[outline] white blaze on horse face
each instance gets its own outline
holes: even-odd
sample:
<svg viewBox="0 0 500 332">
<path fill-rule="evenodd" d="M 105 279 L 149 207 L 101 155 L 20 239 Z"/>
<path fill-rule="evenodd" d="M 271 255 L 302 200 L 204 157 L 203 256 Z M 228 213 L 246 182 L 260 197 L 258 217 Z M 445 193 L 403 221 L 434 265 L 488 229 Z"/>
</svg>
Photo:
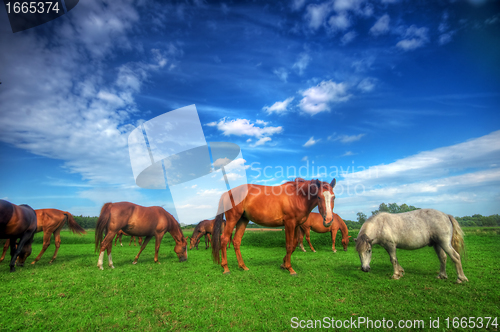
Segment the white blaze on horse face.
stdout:
<svg viewBox="0 0 500 332">
<path fill-rule="evenodd" d="M 328 191 L 324 191 L 323 193 L 325 200 L 325 204 L 327 215 L 326 213 L 326 218 L 329 219 L 333 217 L 332 214 L 332 209 L 331 204 L 332 194 Z"/>
</svg>

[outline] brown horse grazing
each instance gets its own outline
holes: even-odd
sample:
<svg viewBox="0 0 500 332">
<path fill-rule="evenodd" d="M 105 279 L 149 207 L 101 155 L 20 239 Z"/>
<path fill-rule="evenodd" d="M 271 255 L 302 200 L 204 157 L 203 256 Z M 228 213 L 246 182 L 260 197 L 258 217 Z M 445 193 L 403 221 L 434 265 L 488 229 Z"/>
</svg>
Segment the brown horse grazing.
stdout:
<svg viewBox="0 0 500 332">
<path fill-rule="evenodd" d="M 211 219 L 213 220 L 204 220 L 199 223 L 195 228 L 192 235 L 190 242 L 190 248 L 188 249 L 192 250 L 195 246 L 198 251 L 198 246 L 202 236 L 204 235 L 205 237 L 206 249 L 208 249 L 211 241 L 210 236 L 213 232 L 213 228 L 215 220 L 216 219 Z M 232 241 L 232 235 L 231 233 L 231 238 L 228 244 L 228 248 L 230 248 L 230 245 Z M 208 243 L 207 240 L 207 236 L 208 238 Z"/>
<path fill-rule="evenodd" d="M 128 236 L 130 236 L 130 235 L 120 230 L 117 234 L 115 238 L 115 244 L 114 242 L 115 247 L 118 240 L 120 241 L 120 245 L 123 246 L 122 241 L 122 237 L 123 235 Z M 131 236 L 130 242 L 129 245 L 130 246 L 133 240 L 134 243 L 134 246 L 136 246 L 136 238 L 135 236 Z M 140 245 L 142 245 L 142 237 L 138 237 L 139 246 Z"/>
<path fill-rule="evenodd" d="M 333 190 L 336 182 L 334 178 L 330 184 L 317 180 L 306 180 L 298 178 L 293 181 L 287 182 L 279 186 L 264 186 L 251 184 L 239 186 L 225 193 L 221 197 L 219 204 L 218 214 L 215 220 L 212 242 L 212 253 L 214 261 L 221 264 L 224 269 L 224 274 L 230 273 L 227 262 L 226 246 L 235 225 L 236 230 L 233 242 L 239 267 L 243 269 L 248 270 L 243 261 L 240 250 L 241 240 L 248 222 L 252 221 L 260 225 L 271 227 L 285 226 L 287 252 L 280 267 L 288 270 L 292 276 L 296 274 L 291 265 L 291 256 L 297 246 L 299 226 L 305 222 L 312 210 L 317 206 L 323 219 L 324 226 L 329 227 L 333 220 L 333 209 L 335 196 Z M 222 236 L 223 215 L 225 210 L 226 222 Z M 222 250 L 222 261 L 219 256 L 219 250 Z"/>
<path fill-rule="evenodd" d="M 53 256 L 49 263 L 50 264 L 56 259 L 61 242 L 60 233 L 66 222 L 73 233 L 81 235 L 86 234 L 86 232 L 74 219 L 72 215 L 68 212 L 55 209 L 38 209 L 35 210 L 37 217 L 37 228 L 36 232 L 40 232 L 43 231 L 43 246 L 41 251 L 39 254 L 31 264 L 38 262 L 50 244 L 51 235 L 54 234 L 55 244 L 55 251 Z"/>
<path fill-rule="evenodd" d="M 111 253 L 112 247 L 112 241 L 116 234 L 121 230 L 132 236 L 144 236 L 145 238 L 140 250 L 132 263 L 136 264 L 141 253 L 154 235 L 155 239 L 155 254 L 154 261 L 158 263 L 158 254 L 162 238 L 166 232 L 170 233 L 176 243 L 174 250 L 178 257 L 180 262 L 187 261 L 187 242 L 178 223 L 173 216 L 162 208 L 157 206 L 149 207 L 145 207 L 128 202 L 121 202 L 117 203 L 107 203 L 103 206 L 96 226 L 95 239 L 95 249 L 99 251 L 99 258 L 97 266 L 102 270 L 104 250 L 107 250 L 108 256 L 108 265 L 114 269 Z M 101 243 L 104 231 L 107 234 Z"/>
<path fill-rule="evenodd" d="M 37 227 L 37 217 L 35 212 L 29 205 L 16 205 L 4 200 L 0 200 L 0 239 L 9 239 L 11 251 L 10 272 L 14 272 L 16 260 L 19 258 L 18 263 L 19 266 L 23 266 L 26 259 L 31 253 L 32 249 L 31 247 Z M 16 239 L 20 239 L 20 240 L 16 247 Z"/>
<path fill-rule="evenodd" d="M 309 216 L 308 220 L 300 226 L 299 245 L 302 251 L 306 252 L 303 245 L 303 238 L 305 233 L 307 242 L 308 242 L 310 247 L 313 252 L 316 252 L 311 243 L 310 238 L 310 229 L 317 233 L 325 233 L 330 232 L 332 237 L 332 251 L 336 253 L 335 245 L 336 237 L 338 231 L 340 228 L 342 235 L 342 244 L 345 252 L 347 250 L 350 236 L 348 234 L 348 229 L 344 221 L 337 214 L 333 213 L 334 216 L 332 224 L 327 228 L 324 227 L 322 223 L 322 216 L 318 213 L 312 212 Z"/>
</svg>

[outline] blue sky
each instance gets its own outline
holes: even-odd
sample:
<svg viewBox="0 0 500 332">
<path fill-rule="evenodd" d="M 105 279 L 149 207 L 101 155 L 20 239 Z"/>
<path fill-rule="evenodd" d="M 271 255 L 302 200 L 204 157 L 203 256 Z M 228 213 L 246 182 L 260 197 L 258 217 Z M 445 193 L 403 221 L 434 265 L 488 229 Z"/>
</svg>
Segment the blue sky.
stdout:
<svg viewBox="0 0 500 332">
<path fill-rule="evenodd" d="M 382 203 L 405 203 L 424 208 L 435 208 L 456 216 L 500 213 L 500 10 L 499 1 L 448 1 L 360 0 L 227 2 L 81 1 L 70 13 L 41 26 L 12 34 L 4 8 L 0 9 L 0 168 L 0 197 L 17 204 L 27 203 L 36 208 L 58 208 L 79 215 L 98 215 L 103 202 L 129 201 L 146 206 L 161 205 L 175 215 L 170 192 L 136 187 L 127 148 L 128 135 L 140 124 L 166 112 L 195 103 L 207 141 L 228 141 L 240 145 L 249 183 L 276 185 L 295 176 L 286 169 L 302 169 L 305 178 L 337 179 L 335 211 L 345 219 L 355 220 L 357 211 L 368 214 Z"/>
</svg>

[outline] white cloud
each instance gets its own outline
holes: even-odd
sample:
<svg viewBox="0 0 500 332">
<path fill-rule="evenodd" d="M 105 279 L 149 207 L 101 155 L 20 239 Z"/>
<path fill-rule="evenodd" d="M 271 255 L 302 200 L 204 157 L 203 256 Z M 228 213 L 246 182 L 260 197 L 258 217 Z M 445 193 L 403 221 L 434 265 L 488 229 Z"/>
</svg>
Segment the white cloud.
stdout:
<svg viewBox="0 0 500 332">
<path fill-rule="evenodd" d="M 345 30 L 351 26 L 351 22 L 349 17 L 347 13 L 346 12 L 342 12 L 337 15 L 332 16 L 328 21 L 330 28 L 332 32 L 340 31 L 344 31 Z"/>
<path fill-rule="evenodd" d="M 311 60 L 311 57 L 306 53 L 301 53 L 299 56 L 298 60 L 293 64 L 292 68 L 298 70 L 300 76 L 301 75 L 302 75 L 304 71 L 307 67 L 309 64 Z"/>
<path fill-rule="evenodd" d="M 372 78 L 365 78 L 358 84 L 357 88 L 363 92 L 371 92 L 375 87 L 376 79 Z"/>
<path fill-rule="evenodd" d="M 271 106 L 270 107 L 266 106 L 261 109 L 265 111 L 266 111 L 267 114 L 271 114 L 274 113 L 279 114 L 283 114 L 287 112 L 289 104 L 294 100 L 294 97 L 290 97 L 285 100 L 281 102 L 280 101 L 276 102 Z M 259 123 L 258 120 L 257 123 Z"/>
<path fill-rule="evenodd" d="M 372 35 L 377 36 L 385 34 L 390 31 L 389 30 L 390 18 L 388 14 L 385 14 L 377 20 L 375 24 L 371 27 L 370 31 L 369 31 Z"/>
<path fill-rule="evenodd" d="M 354 31 L 350 31 L 345 34 L 344 35 L 341 39 L 341 45 L 346 45 L 352 41 L 357 37 L 357 33 Z"/>
<path fill-rule="evenodd" d="M 260 139 L 256 142 L 256 143 L 252 145 L 253 147 L 263 145 L 267 142 L 272 140 L 271 139 L 270 137 L 264 137 Z"/>
<path fill-rule="evenodd" d="M 344 83 L 337 83 L 330 81 L 324 81 L 316 86 L 308 89 L 302 93 L 304 98 L 300 101 L 300 107 L 303 112 L 313 115 L 321 112 L 330 110 L 330 104 L 335 103 L 344 102 L 350 99 L 351 95 L 347 91 L 347 85 Z"/>
<path fill-rule="evenodd" d="M 239 136 L 250 136 L 258 138 L 262 138 L 264 136 L 270 136 L 274 134 L 280 133 L 284 130 L 281 126 L 275 127 L 258 127 L 249 120 L 245 119 L 239 119 L 228 121 L 224 118 L 217 123 L 217 128 L 226 136 L 234 135 Z"/>
<path fill-rule="evenodd" d="M 304 156 L 301 160 L 302 161 L 307 161 L 308 160 L 308 156 Z"/>
<path fill-rule="evenodd" d="M 424 27 L 418 28 L 414 25 L 407 28 L 403 34 L 404 39 L 400 41 L 396 44 L 396 47 L 400 48 L 406 51 L 413 50 L 421 47 L 428 43 L 428 28 Z"/>
<path fill-rule="evenodd" d="M 342 157 L 355 155 L 356 154 L 351 151 L 346 151 L 342 156 Z"/>
<path fill-rule="evenodd" d="M 314 145 L 320 141 L 320 139 L 316 140 L 314 140 L 314 137 L 312 137 L 302 146 L 307 147 Z"/>
<path fill-rule="evenodd" d="M 342 143 L 351 143 L 357 141 L 358 141 L 366 134 L 360 134 L 356 135 L 344 135 L 332 136 L 328 137 L 329 140 L 334 141 L 339 141 Z"/>
<path fill-rule="evenodd" d="M 331 6 L 329 2 L 327 2 L 320 4 L 311 4 L 307 6 L 306 11 L 305 18 L 308 23 L 309 29 L 316 30 L 322 26 L 326 18 L 331 11 Z"/>
<path fill-rule="evenodd" d="M 288 74 L 288 73 L 285 68 L 281 68 L 273 70 L 273 73 L 281 80 L 286 83 L 287 82 Z"/>
</svg>

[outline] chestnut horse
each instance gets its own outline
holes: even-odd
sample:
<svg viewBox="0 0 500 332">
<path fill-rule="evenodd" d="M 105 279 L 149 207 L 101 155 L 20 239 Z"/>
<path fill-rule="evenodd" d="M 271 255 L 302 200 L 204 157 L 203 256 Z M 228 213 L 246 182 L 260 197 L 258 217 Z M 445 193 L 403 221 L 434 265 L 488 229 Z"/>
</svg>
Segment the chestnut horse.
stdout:
<svg viewBox="0 0 500 332">
<path fill-rule="evenodd" d="M 31 253 L 32 249 L 31 247 L 37 227 L 37 217 L 35 212 L 29 205 L 16 205 L 4 200 L 0 200 L 0 239 L 9 239 L 11 252 L 10 272 L 14 272 L 16 260 L 19 258 L 18 265 L 23 266 L 26 259 Z M 20 240 L 16 247 L 16 239 L 20 239 Z"/>
<path fill-rule="evenodd" d="M 61 242 L 60 233 L 66 222 L 73 233 L 81 235 L 86 234 L 86 232 L 74 219 L 72 215 L 68 212 L 55 209 L 38 209 L 35 210 L 37 217 L 37 228 L 36 232 L 39 232 L 43 231 L 43 246 L 41 251 L 39 254 L 31 264 L 38 262 L 50 244 L 51 235 L 54 234 L 55 244 L 55 251 L 53 256 L 49 263 L 50 264 L 56 259 Z"/>
<path fill-rule="evenodd" d="M 139 252 L 132 263 L 136 264 L 141 253 L 154 235 L 155 239 L 155 252 L 154 261 L 158 263 L 158 254 L 162 238 L 166 232 L 170 233 L 176 243 L 174 250 L 178 257 L 180 262 L 187 261 L 187 241 L 183 234 L 179 224 L 173 216 L 161 207 L 157 206 L 145 207 L 128 202 L 119 202 L 117 203 L 107 203 L 103 205 L 96 227 L 95 238 L 95 251 L 99 250 L 99 258 L 97 266 L 103 271 L 103 261 L 104 251 L 107 250 L 108 256 L 108 265 L 112 268 L 114 268 L 111 255 L 112 247 L 112 241 L 116 234 L 121 230 L 132 236 L 141 236 L 145 237 L 144 241 Z M 107 234 L 102 241 L 104 231 Z"/>
<path fill-rule="evenodd" d="M 210 236 L 213 232 L 213 228 L 215 220 L 216 219 L 211 219 L 213 220 L 204 220 L 199 223 L 195 228 L 191 237 L 190 244 L 190 248 L 188 249 L 192 250 L 195 246 L 198 251 L 198 246 L 202 236 L 205 235 L 206 250 L 207 249 L 208 249 L 211 241 Z M 231 233 L 231 238 L 228 244 L 229 249 L 232 241 L 232 235 Z M 207 236 L 208 238 L 208 243 L 207 240 Z"/>
<path fill-rule="evenodd" d="M 296 274 L 291 265 L 291 256 L 297 246 L 299 226 L 305 222 L 312 210 L 317 206 L 323 219 L 324 226 L 329 227 L 333 220 L 334 195 L 333 190 L 336 182 L 334 178 L 331 183 L 324 182 L 317 180 L 306 180 L 298 178 L 293 181 L 287 182 L 279 186 L 266 186 L 250 184 L 239 186 L 223 194 L 220 199 L 218 213 L 215 221 L 212 242 L 212 253 L 214 261 L 221 264 L 224 269 L 224 274 L 230 273 L 227 262 L 226 245 L 235 226 L 236 228 L 233 243 L 239 267 L 243 269 L 248 270 L 243 261 L 240 250 L 241 240 L 248 222 L 252 221 L 260 225 L 271 227 L 285 226 L 286 244 L 286 253 L 281 268 L 288 270 L 292 276 Z M 226 223 L 222 235 L 223 217 L 224 212 L 226 217 Z M 222 261 L 219 256 L 219 250 L 222 250 Z M 239 202 L 237 205 L 232 202 Z"/>
<path fill-rule="evenodd" d="M 348 229 L 344 221 L 337 214 L 333 213 L 334 216 L 332 224 L 327 228 L 324 227 L 322 223 L 322 216 L 318 213 L 312 212 L 309 216 L 308 220 L 300 226 L 299 245 L 302 251 L 306 252 L 303 245 L 303 238 L 305 233 L 307 242 L 308 242 L 310 247 L 313 252 L 316 252 L 310 241 L 310 229 L 317 233 L 325 233 L 330 232 L 332 237 L 332 251 L 336 253 L 335 245 L 336 237 L 338 231 L 340 228 L 342 235 L 342 244 L 345 252 L 347 250 L 350 236 L 348 234 Z"/>
<path fill-rule="evenodd" d="M 114 242 L 115 247 L 118 240 L 120 241 L 120 245 L 123 246 L 122 241 L 122 237 L 123 235 L 128 236 L 130 236 L 130 235 L 120 230 L 117 234 L 115 238 L 115 244 Z M 131 236 L 130 242 L 129 245 L 130 246 L 133 240 L 134 243 L 134 246 L 136 246 L 136 238 L 135 236 Z M 139 245 L 142 245 L 142 237 L 138 237 Z"/>
</svg>

